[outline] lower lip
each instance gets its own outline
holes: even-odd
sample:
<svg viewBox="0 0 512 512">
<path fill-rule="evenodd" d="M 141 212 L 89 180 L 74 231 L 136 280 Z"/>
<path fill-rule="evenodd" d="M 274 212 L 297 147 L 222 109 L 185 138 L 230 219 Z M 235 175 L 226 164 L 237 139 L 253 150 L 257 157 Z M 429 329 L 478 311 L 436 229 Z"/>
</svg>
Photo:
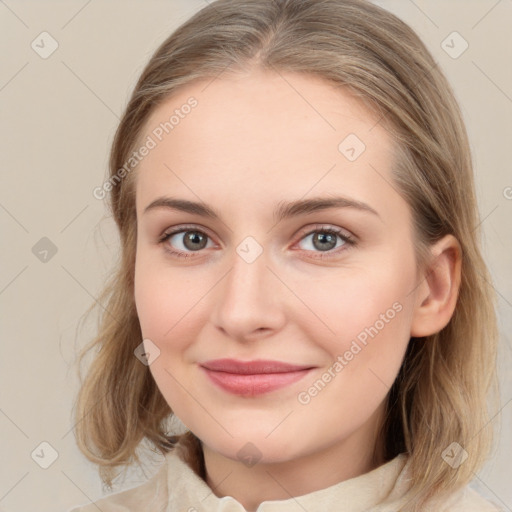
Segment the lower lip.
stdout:
<svg viewBox="0 0 512 512">
<path fill-rule="evenodd" d="M 270 392 L 290 385 L 301 379 L 312 370 L 310 369 L 279 373 L 255 374 L 245 375 L 247 374 L 236 374 L 210 370 L 201 366 L 212 382 L 224 390 L 233 394 L 247 396 L 255 396 Z"/>
</svg>

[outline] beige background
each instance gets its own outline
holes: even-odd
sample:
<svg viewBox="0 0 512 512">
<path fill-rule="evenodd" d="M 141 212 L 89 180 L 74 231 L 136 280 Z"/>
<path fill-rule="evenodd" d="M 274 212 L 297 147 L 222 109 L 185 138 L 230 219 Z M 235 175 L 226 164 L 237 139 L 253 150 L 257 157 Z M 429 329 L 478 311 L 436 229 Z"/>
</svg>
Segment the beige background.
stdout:
<svg viewBox="0 0 512 512">
<path fill-rule="evenodd" d="M 74 366 L 76 350 L 93 333 L 94 321 L 76 335 L 77 322 L 98 293 L 117 251 L 118 239 L 103 202 L 94 198 L 91 191 L 105 180 L 109 147 L 120 115 L 140 71 L 158 44 L 178 25 L 206 4 L 202 1 L 5 1 L 0 2 L 0 37 L 3 49 L 0 82 L 2 165 L 0 196 L 0 217 L 3 245 L 0 283 L 2 334 L 0 423 L 2 455 L 0 486 L 0 510 L 23 512 L 60 512 L 103 496 L 96 470 L 78 451 L 72 429 L 71 409 L 76 391 L 77 378 Z M 475 158 L 476 176 L 487 259 L 498 291 L 501 334 L 500 373 L 502 384 L 502 413 L 493 422 L 503 430 L 492 458 L 475 478 L 475 485 L 507 510 L 512 510 L 512 377 L 512 285 L 511 256 L 512 182 L 511 163 L 512 107 L 512 0 L 381 0 L 377 3 L 396 13 L 418 31 L 453 84 L 467 122 Z M 455 30 L 470 44 L 466 51 L 456 59 L 447 54 L 440 44 Z M 45 60 L 31 47 L 42 31 L 46 31 L 58 42 L 58 49 Z M 32 249 L 44 236 L 51 240 L 58 252 L 41 262 Z M 45 461 L 53 449 L 39 444 L 46 441 L 59 455 L 49 469 L 42 469 L 33 459 Z M 144 481 L 142 471 L 132 471 L 124 482 L 125 487 Z M 43 48 L 51 49 L 48 37 Z M 461 48 L 459 38 L 453 51 Z"/>
</svg>

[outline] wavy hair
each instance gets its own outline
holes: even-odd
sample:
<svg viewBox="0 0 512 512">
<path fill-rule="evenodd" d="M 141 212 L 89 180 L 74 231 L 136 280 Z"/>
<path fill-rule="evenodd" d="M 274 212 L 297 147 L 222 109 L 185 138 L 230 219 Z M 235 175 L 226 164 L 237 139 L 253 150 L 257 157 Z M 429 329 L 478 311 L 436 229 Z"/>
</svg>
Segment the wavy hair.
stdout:
<svg viewBox="0 0 512 512">
<path fill-rule="evenodd" d="M 98 300 L 105 308 L 101 312 L 98 335 L 79 354 L 80 365 L 88 352 L 95 351 L 75 401 L 76 437 L 79 448 L 88 459 L 98 465 L 102 481 L 111 487 L 116 468 L 138 461 L 137 448 L 144 439 L 162 455 L 177 446 L 165 426 L 173 414 L 147 368 L 133 355 L 142 338 L 134 300 L 134 270 L 137 233 L 134 178 L 136 170 L 119 179 L 119 173 L 140 141 L 149 117 L 165 99 L 194 80 L 214 79 L 222 73 L 240 73 L 256 67 L 277 72 L 297 72 L 319 77 L 333 85 L 349 89 L 375 114 L 392 135 L 396 157 L 393 184 L 412 209 L 418 267 L 428 264 L 428 247 L 448 233 L 456 237 L 462 249 L 462 275 L 456 308 L 447 326 L 438 333 L 422 338 L 411 338 L 401 369 L 387 397 L 387 416 L 381 432 L 387 460 L 405 451 L 409 456 L 413 484 L 408 493 L 408 510 L 417 511 L 434 496 L 454 492 L 469 482 L 488 456 L 493 440 L 488 399 L 497 388 L 496 371 L 497 340 L 496 300 L 480 245 L 480 230 L 470 147 L 462 116 L 451 87 L 424 44 L 412 29 L 393 14 L 365 0 L 218 0 L 203 8 L 173 32 L 157 49 L 141 74 L 124 112 L 112 143 L 109 166 L 112 183 L 108 203 L 120 235 L 121 248 L 120 261 Z M 443 460 L 442 454 L 455 441 L 468 452 L 468 459 L 455 470 Z M 200 475 L 203 462 L 198 440 L 191 432 L 183 438 L 192 448 L 189 462 Z"/>
</svg>

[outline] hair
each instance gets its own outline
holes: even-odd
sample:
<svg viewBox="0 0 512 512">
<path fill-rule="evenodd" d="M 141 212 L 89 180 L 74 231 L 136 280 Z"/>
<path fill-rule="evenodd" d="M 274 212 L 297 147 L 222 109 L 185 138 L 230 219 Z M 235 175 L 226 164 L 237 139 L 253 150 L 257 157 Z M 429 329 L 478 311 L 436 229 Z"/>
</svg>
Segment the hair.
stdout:
<svg viewBox="0 0 512 512">
<path fill-rule="evenodd" d="M 378 117 L 379 121 L 392 135 L 396 159 L 393 171 L 393 185 L 411 208 L 418 268 L 428 269 L 430 245 L 450 233 L 459 241 L 462 254 L 461 280 L 456 306 L 448 325 L 439 332 L 423 338 L 411 338 L 402 365 L 387 398 L 387 413 L 380 435 L 384 443 L 386 461 L 406 451 L 411 469 L 412 485 L 407 495 L 409 510 L 418 510 L 434 496 L 454 492 L 469 482 L 487 458 L 493 439 L 487 399 L 498 387 L 495 370 L 498 335 L 496 316 L 496 300 L 480 246 L 480 230 L 470 147 L 459 106 L 444 75 L 416 33 L 392 13 L 364 0 L 218 0 L 203 8 L 173 32 L 157 49 L 142 73 L 129 100 L 113 140 L 110 156 L 110 178 L 116 177 L 141 138 L 150 115 L 165 100 L 194 81 L 212 79 L 223 73 L 244 73 L 256 68 L 275 72 L 303 73 L 352 93 Z M 151 447 L 163 455 L 176 448 L 175 439 L 166 430 L 166 422 L 173 414 L 147 368 L 133 354 L 143 339 L 134 302 L 134 272 L 137 232 L 134 171 L 110 187 L 109 206 L 120 234 L 121 259 L 98 300 L 103 305 L 98 334 L 80 353 L 80 362 L 94 348 L 95 353 L 75 403 L 77 444 L 86 457 L 98 465 L 102 481 L 111 487 L 116 468 L 139 460 L 136 450 L 143 439 L 150 442 Z M 443 460 L 442 452 L 454 441 L 468 451 L 468 459 L 455 470 Z M 183 437 L 192 449 L 189 462 L 199 474 L 202 462 L 197 438 L 190 432 Z"/>
</svg>

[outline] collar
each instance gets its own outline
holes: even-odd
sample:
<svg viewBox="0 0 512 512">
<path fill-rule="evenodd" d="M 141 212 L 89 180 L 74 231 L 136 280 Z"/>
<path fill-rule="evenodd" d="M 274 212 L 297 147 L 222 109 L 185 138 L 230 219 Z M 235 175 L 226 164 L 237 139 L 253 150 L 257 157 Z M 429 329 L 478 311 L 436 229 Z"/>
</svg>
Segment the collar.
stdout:
<svg viewBox="0 0 512 512">
<path fill-rule="evenodd" d="M 408 481 L 405 470 L 407 455 L 403 453 L 369 472 L 333 485 L 329 487 L 289 499 L 265 501 L 260 504 L 255 512 L 290 512 L 339 511 L 342 506 L 344 512 L 361 512 L 371 510 L 380 503 L 396 503 L 405 490 Z M 206 482 L 196 474 L 177 452 L 171 451 L 166 456 L 168 496 L 168 504 L 165 512 L 185 511 L 190 512 L 248 512 L 235 498 L 229 496 L 221 497 L 216 496 Z"/>
</svg>

